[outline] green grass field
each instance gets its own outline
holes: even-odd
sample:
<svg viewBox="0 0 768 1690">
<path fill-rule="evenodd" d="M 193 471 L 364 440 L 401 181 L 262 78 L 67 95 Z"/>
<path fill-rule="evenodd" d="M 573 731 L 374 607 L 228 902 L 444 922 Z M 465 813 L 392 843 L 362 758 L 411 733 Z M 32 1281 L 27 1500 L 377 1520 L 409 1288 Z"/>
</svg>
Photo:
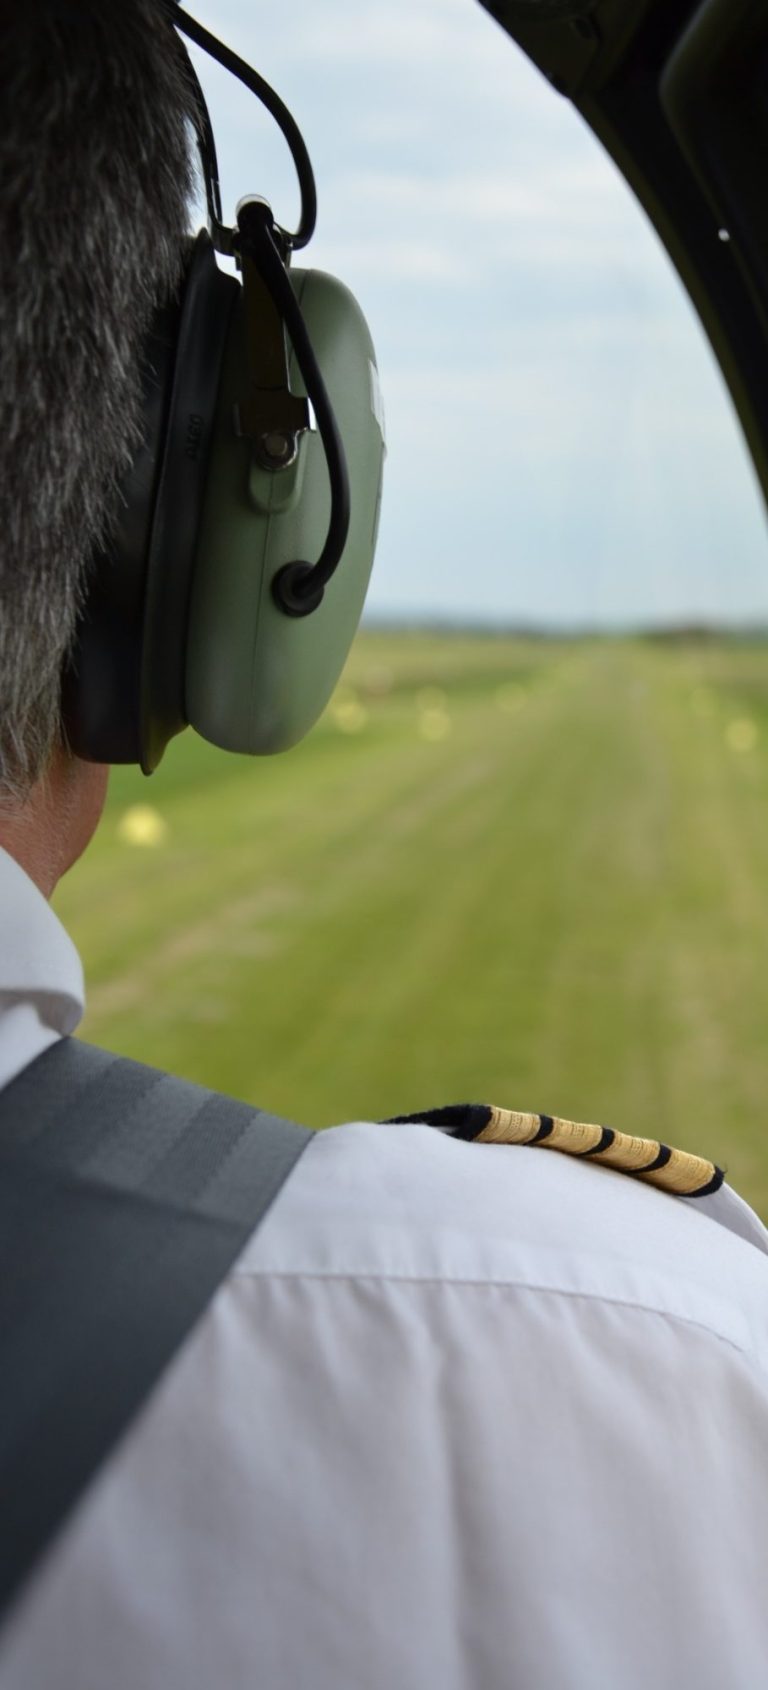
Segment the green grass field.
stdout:
<svg viewBox="0 0 768 1690">
<path fill-rule="evenodd" d="M 86 1037 L 317 1125 L 358 1116 L 375 1118 L 468 1097 L 598 1121 L 677 1143 L 725 1162 L 734 1185 L 768 1216 L 768 645 L 733 642 L 548 642 L 366 633 L 359 638 L 340 691 L 310 741 L 285 758 L 252 762 L 218 753 L 188 734 L 174 744 L 153 780 L 116 770 L 105 820 L 90 853 L 61 886 L 55 905 L 82 951 L 90 987 Z"/>
</svg>

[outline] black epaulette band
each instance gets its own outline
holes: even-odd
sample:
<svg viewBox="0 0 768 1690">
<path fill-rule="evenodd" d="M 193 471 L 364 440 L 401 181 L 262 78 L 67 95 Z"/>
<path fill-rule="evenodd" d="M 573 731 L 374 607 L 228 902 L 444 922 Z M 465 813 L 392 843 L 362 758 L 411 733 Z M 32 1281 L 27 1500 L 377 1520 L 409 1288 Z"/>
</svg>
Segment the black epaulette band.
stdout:
<svg viewBox="0 0 768 1690">
<path fill-rule="evenodd" d="M 595 1162 L 644 1181 L 675 1195 L 691 1198 L 707 1196 L 719 1189 L 724 1179 L 724 1171 L 711 1161 L 656 1141 L 622 1133 L 607 1127 L 549 1116 L 510 1111 L 489 1105 L 461 1104 L 394 1118 L 389 1124 L 422 1123 L 435 1126 L 454 1137 L 473 1142 L 541 1146 Z"/>
</svg>

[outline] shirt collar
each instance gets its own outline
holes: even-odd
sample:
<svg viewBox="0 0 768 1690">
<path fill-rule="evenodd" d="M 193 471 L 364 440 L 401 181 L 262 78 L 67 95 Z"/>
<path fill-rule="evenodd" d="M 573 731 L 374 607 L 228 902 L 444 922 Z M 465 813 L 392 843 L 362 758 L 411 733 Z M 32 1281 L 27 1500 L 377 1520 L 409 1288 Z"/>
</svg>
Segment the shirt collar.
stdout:
<svg viewBox="0 0 768 1690">
<path fill-rule="evenodd" d="M 0 996 L 5 1006 L 26 1002 L 34 1004 L 43 1023 L 61 1035 L 71 1034 L 81 1019 L 84 1007 L 84 984 L 81 960 L 71 939 L 39 889 L 10 854 L 0 847 Z"/>
</svg>

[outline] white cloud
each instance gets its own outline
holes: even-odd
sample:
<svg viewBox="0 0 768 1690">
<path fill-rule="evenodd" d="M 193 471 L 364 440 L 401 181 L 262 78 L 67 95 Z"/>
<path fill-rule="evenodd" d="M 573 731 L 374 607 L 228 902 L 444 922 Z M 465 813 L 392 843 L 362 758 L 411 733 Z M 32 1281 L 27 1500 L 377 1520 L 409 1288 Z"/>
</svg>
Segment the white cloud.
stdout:
<svg viewBox="0 0 768 1690">
<path fill-rule="evenodd" d="M 243 5 L 242 0 L 206 0 L 195 7 L 196 15 L 214 32 L 227 39 L 243 57 L 263 60 L 266 54 L 320 70 L 321 76 L 342 67 L 346 75 L 356 65 L 369 83 L 379 75 L 400 71 L 427 85 L 454 75 L 460 85 L 472 85 L 472 76 L 482 69 L 485 94 L 498 82 L 503 90 L 520 53 L 474 0 L 391 0 L 384 8 L 365 0 L 338 0 L 319 6 L 316 0 L 293 0 L 290 17 Z"/>
<path fill-rule="evenodd" d="M 385 238 L 377 229 L 372 235 L 360 229 L 355 237 L 351 235 L 335 241 L 329 239 L 317 247 L 318 268 L 330 267 L 346 276 L 354 273 L 361 278 L 374 277 L 379 284 L 397 283 L 408 286 L 414 282 L 462 290 L 472 283 L 474 272 L 471 254 L 460 254 L 446 241 L 435 238 Z"/>
</svg>

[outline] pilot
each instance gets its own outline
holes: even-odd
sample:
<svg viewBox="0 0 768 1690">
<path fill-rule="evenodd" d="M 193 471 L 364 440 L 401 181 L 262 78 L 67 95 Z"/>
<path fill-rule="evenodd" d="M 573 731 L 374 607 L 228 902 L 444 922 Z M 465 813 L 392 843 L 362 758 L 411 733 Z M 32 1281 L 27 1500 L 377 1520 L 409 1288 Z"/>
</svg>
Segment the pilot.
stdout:
<svg viewBox="0 0 768 1690">
<path fill-rule="evenodd" d="M 768 1663 L 768 1233 L 709 1164 L 648 1139 L 482 1103 L 388 1123 L 352 1122 L 314 1137 L 184 1344 L 26 1581 L 0 1631 L 0 1690 L 511 1690 L 759 1690 Z M 192 179 L 190 88 L 167 13 L 153 0 L 33 0 L 2 10 L 3 141 L 0 199 L 3 335 L 0 617 L 0 1085 L 6 1087 L 78 1024 L 84 999 L 80 960 L 47 899 L 98 827 L 108 769 L 74 755 L 61 728 L 61 679 L 92 561 L 117 521 L 119 482 L 138 444 L 141 351 L 152 312 L 175 292 L 185 259 Z M 5 1274 L 57 1276 L 57 1262 L 21 1253 Z"/>
</svg>

